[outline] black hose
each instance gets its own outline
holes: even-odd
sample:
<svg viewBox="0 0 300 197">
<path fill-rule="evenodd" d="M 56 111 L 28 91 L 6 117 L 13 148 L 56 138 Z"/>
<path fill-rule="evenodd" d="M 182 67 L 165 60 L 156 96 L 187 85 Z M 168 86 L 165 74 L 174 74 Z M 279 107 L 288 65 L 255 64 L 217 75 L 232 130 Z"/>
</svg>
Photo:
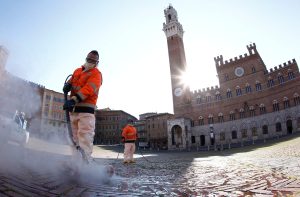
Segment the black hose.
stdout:
<svg viewBox="0 0 300 197">
<path fill-rule="evenodd" d="M 74 140 L 73 141 L 73 137 L 72 130 L 70 120 L 69 110 L 66 109 L 65 112 L 67 124 L 68 131 L 69 137 L 71 140 L 74 146 L 76 146 L 76 144 Z M 68 99 L 68 92 L 64 92 L 64 101 L 66 102 Z M 66 79 L 64 84 L 65 86 L 67 82 L 70 77 L 72 77 L 72 74 L 70 74 Z"/>
</svg>

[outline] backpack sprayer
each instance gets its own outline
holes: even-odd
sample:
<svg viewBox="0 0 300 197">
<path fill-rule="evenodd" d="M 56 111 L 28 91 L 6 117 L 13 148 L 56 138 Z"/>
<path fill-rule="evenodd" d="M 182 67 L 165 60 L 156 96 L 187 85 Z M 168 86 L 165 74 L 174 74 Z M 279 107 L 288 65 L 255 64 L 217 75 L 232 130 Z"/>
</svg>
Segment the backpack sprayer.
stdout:
<svg viewBox="0 0 300 197">
<path fill-rule="evenodd" d="M 71 125 L 70 119 L 69 110 L 66 109 L 65 111 L 66 115 L 67 126 L 68 130 L 69 137 L 73 145 L 79 153 L 81 156 L 84 162 L 88 164 L 89 162 L 85 153 L 83 149 L 74 141 L 73 136 Z M 64 92 L 64 97 L 65 103 L 68 99 L 68 92 Z M 72 75 L 71 73 L 66 79 L 64 85 L 66 85 L 68 80 Z"/>
</svg>

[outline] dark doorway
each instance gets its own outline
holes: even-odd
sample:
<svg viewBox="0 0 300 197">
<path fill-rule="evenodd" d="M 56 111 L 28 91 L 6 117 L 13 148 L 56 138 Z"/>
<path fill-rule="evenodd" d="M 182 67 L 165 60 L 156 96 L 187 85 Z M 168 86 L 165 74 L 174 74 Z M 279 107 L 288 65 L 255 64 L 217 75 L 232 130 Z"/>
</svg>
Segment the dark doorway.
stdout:
<svg viewBox="0 0 300 197">
<path fill-rule="evenodd" d="M 172 145 L 176 145 L 177 146 L 182 145 L 182 129 L 179 125 L 175 125 L 171 130 L 172 138 Z"/>
<path fill-rule="evenodd" d="M 200 137 L 200 146 L 205 146 L 205 137 L 206 136 L 202 135 Z"/>
<path fill-rule="evenodd" d="M 195 136 L 191 136 L 191 141 L 193 145 L 196 141 L 196 140 Z"/>
<path fill-rule="evenodd" d="M 287 120 L 286 122 L 287 132 L 288 134 L 292 134 L 293 129 L 292 120 Z"/>
</svg>

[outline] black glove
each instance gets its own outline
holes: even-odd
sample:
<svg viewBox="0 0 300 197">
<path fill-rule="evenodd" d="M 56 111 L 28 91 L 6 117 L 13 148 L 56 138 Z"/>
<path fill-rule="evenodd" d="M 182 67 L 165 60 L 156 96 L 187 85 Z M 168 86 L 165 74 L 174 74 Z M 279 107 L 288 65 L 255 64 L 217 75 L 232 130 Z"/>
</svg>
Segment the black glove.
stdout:
<svg viewBox="0 0 300 197">
<path fill-rule="evenodd" d="M 63 106 L 63 110 L 65 110 L 72 111 L 75 105 L 75 101 L 72 99 L 65 101 L 65 102 Z"/>
<path fill-rule="evenodd" d="M 65 83 L 64 87 L 63 88 L 63 92 L 65 93 L 69 93 L 67 92 L 71 91 L 72 85 L 69 83 Z"/>
</svg>

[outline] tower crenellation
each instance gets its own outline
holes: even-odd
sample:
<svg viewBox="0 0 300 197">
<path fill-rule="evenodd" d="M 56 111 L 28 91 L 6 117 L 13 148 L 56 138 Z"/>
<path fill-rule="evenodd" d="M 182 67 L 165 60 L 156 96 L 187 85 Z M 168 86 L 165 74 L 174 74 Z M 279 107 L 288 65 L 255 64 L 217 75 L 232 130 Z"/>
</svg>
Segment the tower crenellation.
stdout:
<svg viewBox="0 0 300 197">
<path fill-rule="evenodd" d="M 230 60 L 225 60 L 224 62 L 223 57 L 222 55 L 221 55 L 214 58 L 215 62 L 217 68 L 221 66 L 225 66 L 229 64 L 232 64 L 239 63 L 239 61 L 243 61 L 247 58 L 253 55 L 255 55 L 259 53 L 257 52 L 255 43 L 253 44 L 247 45 L 247 48 L 249 52 L 249 54 L 247 53 L 243 54 L 245 55 L 240 55 L 233 58 L 228 59 Z"/>
<path fill-rule="evenodd" d="M 255 43 L 252 44 L 248 45 L 247 44 L 247 48 L 248 50 L 250 55 L 258 53 L 257 52 L 257 51 Z"/>
<path fill-rule="evenodd" d="M 215 64 L 216 66 L 220 66 L 224 64 L 223 60 L 223 56 L 221 55 L 219 56 L 218 56 L 214 58 Z"/>
<path fill-rule="evenodd" d="M 213 95 L 217 94 L 215 93 L 220 90 L 219 86 L 217 85 L 209 87 L 208 87 L 191 91 L 192 98 L 194 98 L 194 99 L 198 97 L 199 96 L 206 96 L 208 94 Z"/>
<path fill-rule="evenodd" d="M 281 69 L 285 69 L 293 65 L 297 64 L 296 60 L 294 59 L 290 60 L 288 62 L 284 62 L 282 67 L 282 64 L 277 65 L 279 66 L 274 66 L 273 68 L 269 68 L 271 69 L 266 73 L 270 73 L 281 70 Z"/>
</svg>

